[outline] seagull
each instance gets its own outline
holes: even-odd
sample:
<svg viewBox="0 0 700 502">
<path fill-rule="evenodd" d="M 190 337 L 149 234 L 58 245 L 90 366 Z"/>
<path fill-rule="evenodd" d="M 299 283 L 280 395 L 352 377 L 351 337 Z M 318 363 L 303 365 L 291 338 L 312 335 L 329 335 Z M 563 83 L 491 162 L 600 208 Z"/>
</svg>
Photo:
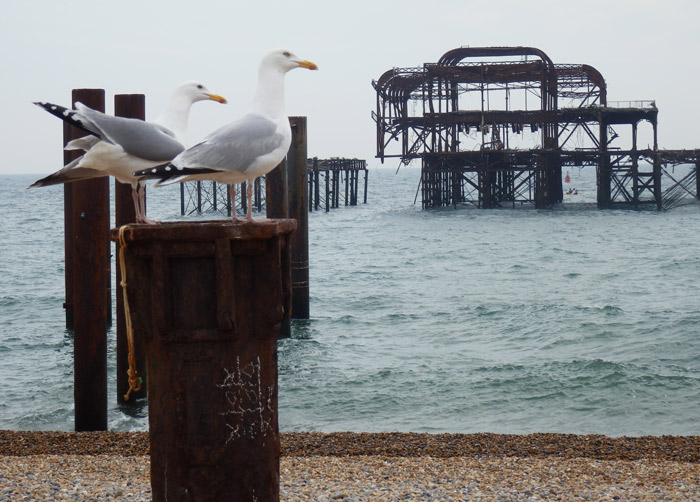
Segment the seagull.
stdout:
<svg viewBox="0 0 700 502">
<path fill-rule="evenodd" d="M 153 186 L 162 186 L 178 182 L 197 180 L 211 180 L 230 185 L 231 202 L 235 200 L 235 184 L 247 181 L 247 191 L 248 201 L 252 201 L 252 189 L 254 180 L 275 168 L 286 157 L 291 141 L 291 129 L 284 105 L 284 78 L 286 73 L 294 68 L 318 69 L 316 64 L 298 57 L 288 50 L 276 50 L 265 55 L 259 66 L 257 88 L 250 112 L 241 118 L 212 132 L 204 140 L 181 153 L 168 164 L 135 172 L 134 176 L 142 176 L 146 179 L 159 178 Z M 252 204 L 248 202 L 245 221 L 252 222 Z M 232 216 L 234 222 L 239 221 L 234 210 Z"/>
<path fill-rule="evenodd" d="M 152 122 L 146 122 L 138 119 L 110 116 L 77 102 L 73 110 L 47 102 L 35 102 L 35 105 L 90 134 L 74 140 L 66 145 L 65 150 L 84 150 L 85 154 L 71 162 L 62 169 L 32 184 L 29 188 L 53 185 L 112 175 L 120 182 L 131 185 L 137 223 L 156 223 L 146 218 L 143 183 L 131 174 L 135 171 L 167 163 L 186 149 L 188 119 L 192 104 L 199 101 L 210 100 L 226 104 L 226 99 L 209 91 L 203 84 L 193 81 L 185 81 L 176 88 L 167 105 L 158 118 Z"/>
</svg>

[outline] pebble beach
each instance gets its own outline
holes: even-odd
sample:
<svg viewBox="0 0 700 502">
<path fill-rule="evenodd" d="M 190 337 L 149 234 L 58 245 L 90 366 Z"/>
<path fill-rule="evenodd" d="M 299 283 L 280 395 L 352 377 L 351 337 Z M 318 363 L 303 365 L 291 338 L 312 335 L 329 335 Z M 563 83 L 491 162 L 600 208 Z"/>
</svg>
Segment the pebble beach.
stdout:
<svg viewBox="0 0 700 502">
<path fill-rule="evenodd" d="M 571 501 L 700 501 L 700 436 L 657 436 L 616 438 L 596 435 L 541 434 L 520 435 L 482 434 L 345 433 L 281 433 L 280 501 L 527 501 L 548 500 Z M 144 432 L 106 432 L 82 433 L 0 430 L 0 501 L 151 501 L 149 474 L 148 434 Z"/>
</svg>

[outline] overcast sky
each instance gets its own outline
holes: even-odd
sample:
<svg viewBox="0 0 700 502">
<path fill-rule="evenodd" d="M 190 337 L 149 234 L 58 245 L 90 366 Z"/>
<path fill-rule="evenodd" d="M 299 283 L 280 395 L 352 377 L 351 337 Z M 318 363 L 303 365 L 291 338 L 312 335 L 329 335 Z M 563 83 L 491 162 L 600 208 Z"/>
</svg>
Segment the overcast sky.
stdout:
<svg viewBox="0 0 700 502">
<path fill-rule="evenodd" d="M 663 148 L 700 148 L 698 89 L 700 70 L 700 3 L 694 0 L 585 0 L 413 1 L 356 0 L 344 3 L 328 1 L 235 1 L 123 0 L 119 2 L 30 0 L 4 2 L 0 16 L 0 85 L 3 113 L 0 134 L 3 157 L 0 173 L 48 173 L 61 168 L 62 125 L 60 121 L 31 103 L 38 100 L 69 105 L 72 88 L 90 87 L 106 89 L 107 112 L 113 112 L 113 94 L 145 93 L 147 118 L 156 118 L 174 87 L 184 80 L 198 80 L 229 100 L 228 106 L 210 102 L 195 103 L 190 119 L 191 143 L 246 112 L 253 94 L 259 58 L 270 49 L 284 47 L 318 64 L 321 71 L 295 70 L 286 76 L 287 114 L 308 116 L 309 156 L 363 158 L 376 167 L 375 130 L 371 117 L 376 97 L 370 82 L 392 67 L 409 67 L 437 61 L 444 52 L 460 46 L 534 46 L 546 52 L 555 63 L 592 64 L 606 78 L 609 100 L 655 99 L 659 110 L 659 145 Z M 388 160 L 386 165 L 396 168 L 398 160 Z"/>
</svg>

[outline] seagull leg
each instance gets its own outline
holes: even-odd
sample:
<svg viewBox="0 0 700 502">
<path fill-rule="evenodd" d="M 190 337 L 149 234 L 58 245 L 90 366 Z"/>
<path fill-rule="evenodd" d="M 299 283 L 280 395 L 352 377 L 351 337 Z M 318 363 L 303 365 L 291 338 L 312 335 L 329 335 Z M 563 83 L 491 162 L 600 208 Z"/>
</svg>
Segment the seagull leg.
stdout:
<svg viewBox="0 0 700 502">
<path fill-rule="evenodd" d="M 132 192 L 131 192 L 133 203 L 134 203 L 135 215 L 136 222 L 139 222 L 140 214 L 140 207 L 137 188 L 132 186 Z"/>
<path fill-rule="evenodd" d="M 253 192 L 254 179 L 248 181 L 247 186 L 247 210 L 246 221 L 250 223 L 254 222 L 259 223 L 269 222 L 273 220 L 265 218 L 255 219 L 252 216 L 252 209 L 253 201 L 252 197 L 253 195 L 252 190 Z"/>
<path fill-rule="evenodd" d="M 137 188 L 132 190 L 132 196 L 135 202 L 136 216 L 136 223 L 152 224 L 157 224 L 157 222 L 149 219 L 146 217 L 146 213 L 145 206 L 146 208 L 145 193 L 144 187 L 140 182 L 137 186 Z"/>
<path fill-rule="evenodd" d="M 247 184 L 246 192 L 247 198 L 247 209 L 245 221 L 249 222 L 253 222 L 252 211 L 252 187 L 253 183 L 249 180 Z"/>
<path fill-rule="evenodd" d="M 237 216 L 235 198 L 236 191 L 234 182 L 229 185 L 229 190 L 231 207 L 232 221 L 235 223 L 241 221 Z"/>
</svg>

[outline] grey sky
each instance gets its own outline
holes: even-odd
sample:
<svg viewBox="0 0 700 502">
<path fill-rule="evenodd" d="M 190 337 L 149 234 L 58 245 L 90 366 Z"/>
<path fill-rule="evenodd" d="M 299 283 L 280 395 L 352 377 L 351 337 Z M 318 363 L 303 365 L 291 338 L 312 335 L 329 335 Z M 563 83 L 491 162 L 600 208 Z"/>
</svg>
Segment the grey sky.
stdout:
<svg viewBox="0 0 700 502">
<path fill-rule="evenodd" d="M 573 2 L 563 0 L 435 1 L 404 0 L 395 2 L 357 0 L 343 4 L 328 1 L 266 2 L 147 0 L 113 2 L 28 0 L 4 3 L 0 20 L 0 87 L 4 119 L 0 127 L 0 142 L 4 157 L 0 173 L 48 173 L 61 168 L 62 127 L 59 121 L 31 103 L 39 99 L 69 106 L 72 88 L 97 87 L 106 89 L 107 111 L 112 113 L 114 93 L 145 93 L 148 118 L 155 119 L 176 84 L 194 78 L 229 100 L 228 106 L 205 101 L 194 105 L 190 121 L 190 143 L 247 111 L 255 85 L 258 60 L 271 48 L 284 47 L 320 65 L 320 72 L 297 70 L 287 75 L 287 113 L 308 116 L 309 156 L 364 158 L 372 166 L 380 164 L 375 158 L 375 131 L 371 116 L 376 98 L 370 82 L 392 67 L 418 66 L 438 59 L 446 51 L 461 46 L 534 46 L 546 52 L 555 63 L 584 63 L 596 67 L 607 80 L 609 100 L 655 99 L 659 108 L 659 145 L 663 148 L 699 148 L 697 86 L 700 69 L 700 3 L 694 0 L 593 0 Z M 387 163 L 396 168 L 396 159 Z"/>
</svg>

